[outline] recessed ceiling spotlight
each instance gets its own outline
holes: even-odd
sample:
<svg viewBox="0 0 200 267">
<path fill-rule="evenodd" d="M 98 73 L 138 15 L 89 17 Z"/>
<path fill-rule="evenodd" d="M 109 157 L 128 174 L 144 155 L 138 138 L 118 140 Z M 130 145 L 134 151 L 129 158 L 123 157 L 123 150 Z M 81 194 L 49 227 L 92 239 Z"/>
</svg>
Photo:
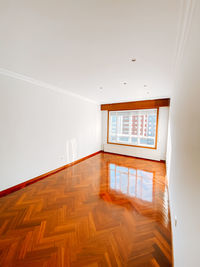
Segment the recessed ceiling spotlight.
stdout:
<svg viewBox="0 0 200 267">
<path fill-rule="evenodd" d="M 127 82 L 123 82 L 123 85 L 127 85 Z"/>
<path fill-rule="evenodd" d="M 148 95 L 151 93 L 148 91 L 145 93 Z"/>
<path fill-rule="evenodd" d="M 99 87 L 100 91 L 104 90 L 103 89 L 103 87 Z"/>
<path fill-rule="evenodd" d="M 132 58 L 131 61 L 134 62 L 136 61 L 136 58 Z"/>
<path fill-rule="evenodd" d="M 147 87 L 146 83 L 144 86 L 145 87 Z"/>
</svg>

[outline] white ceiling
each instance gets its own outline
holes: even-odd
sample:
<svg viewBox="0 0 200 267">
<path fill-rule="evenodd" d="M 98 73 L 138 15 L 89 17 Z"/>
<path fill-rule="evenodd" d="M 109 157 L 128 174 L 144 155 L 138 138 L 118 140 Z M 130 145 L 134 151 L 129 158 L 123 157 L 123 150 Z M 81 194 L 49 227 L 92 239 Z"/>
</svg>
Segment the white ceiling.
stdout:
<svg viewBox="0 0 200 267">
<path fill-rule="evenodd" d="M 101 103 L 135 100 L 149 98 L 167 97 L 171 95 L 173 78 L 172 69 L 175 54 L 175 48 L 180 5 L 180 0 L 60 0 L 0 0 L 0 68 L 4 68 L 73 92 Z M 131 58 L 136 58 L 137 62 L 132 62 Z M 103 86 L 103 91 L 98 90 Z"/>
</svg>

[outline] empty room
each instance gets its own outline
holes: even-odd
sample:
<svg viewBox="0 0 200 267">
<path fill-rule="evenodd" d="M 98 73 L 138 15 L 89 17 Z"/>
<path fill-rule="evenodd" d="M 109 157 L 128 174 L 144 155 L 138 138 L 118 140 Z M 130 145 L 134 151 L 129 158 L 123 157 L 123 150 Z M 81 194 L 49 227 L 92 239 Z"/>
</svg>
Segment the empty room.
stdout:
<svg viewBox="0 0 200 267">
<path fill-rule="evenodd" d="M 199 267 L 200 237 L 200 156 L 200 71 L 200 0 L 87 0 L 83 1 L 77 0 L 0 0 L 0 267 L 7 267 L 133 267 Z"/>
</svg>

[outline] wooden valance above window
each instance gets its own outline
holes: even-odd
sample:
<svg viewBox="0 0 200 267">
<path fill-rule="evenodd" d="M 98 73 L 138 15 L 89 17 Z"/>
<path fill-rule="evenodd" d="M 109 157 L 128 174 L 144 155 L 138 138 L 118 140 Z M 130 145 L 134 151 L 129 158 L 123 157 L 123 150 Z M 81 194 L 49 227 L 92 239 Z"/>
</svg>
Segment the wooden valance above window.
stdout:
<svg viewBox="0 0 200 267">
<path fill-rule="evenodd" d="M 116 103 L 106 104 L 102 104 L 101 106 L 101 110 L 115 111 L 124 110 L 128 110 L 145 109 L 149 109 L 162 107 L 166 107 L 170 106 L 170 98 L 165 98 L 163 99 L 146 100 L 142 101 L 126 102 Z"/>
</svg>

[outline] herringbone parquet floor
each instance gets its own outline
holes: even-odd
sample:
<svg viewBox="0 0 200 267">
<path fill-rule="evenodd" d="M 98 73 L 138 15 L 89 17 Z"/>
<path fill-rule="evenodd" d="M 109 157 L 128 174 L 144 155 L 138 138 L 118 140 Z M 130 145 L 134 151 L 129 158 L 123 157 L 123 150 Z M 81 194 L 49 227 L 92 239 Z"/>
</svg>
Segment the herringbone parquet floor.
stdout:
<svg viewBox="0 0 200 267">
<path fill-rule="evenodd" d="M 155 162 L 102 153 L 78 164 L 61 171 L 25 188 L 0 199 L 0 266 L 25 266 L 29 267 L 70 266 L 90 267 L 103 266 L 139 266 L 143 267 L 154 266 L 171 266 L 172 259 L 171 250 L 171 241 L 170 218 L 168 204 L 168 195 L 165 178 L 165 167 L 164 163 Z"/>
</svg>

